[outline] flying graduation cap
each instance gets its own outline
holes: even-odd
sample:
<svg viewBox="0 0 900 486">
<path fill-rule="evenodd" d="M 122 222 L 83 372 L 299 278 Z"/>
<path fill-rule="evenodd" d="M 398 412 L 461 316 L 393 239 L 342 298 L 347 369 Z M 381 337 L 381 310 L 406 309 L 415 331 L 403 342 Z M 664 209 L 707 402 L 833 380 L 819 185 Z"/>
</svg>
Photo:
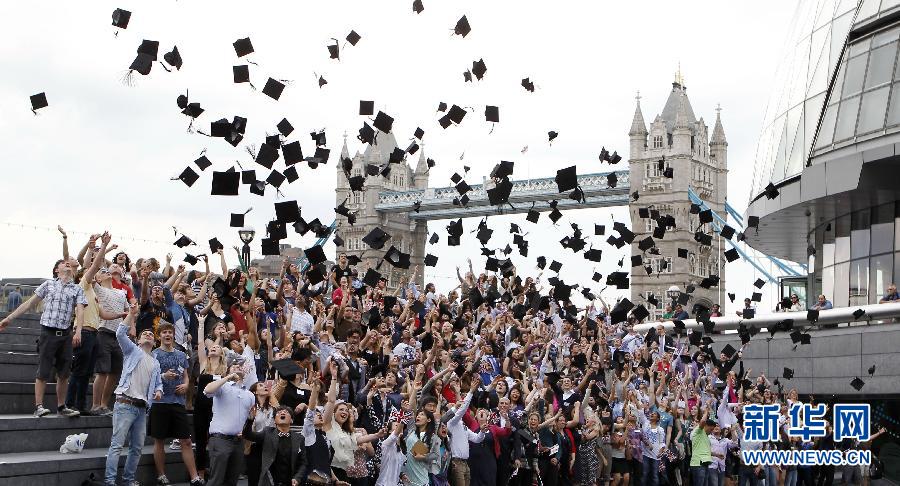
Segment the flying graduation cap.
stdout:
<svg viewBox="0 0 900 486">
<path fill-rule="evenodd" d="M 131 12 L 120 8 L 116 8 L 112 14 L 112 25 L 118 28 L 123 29 L 127 29 L 131 16 Z"/>
<path fill-rule="evenodd" d="M 471 29 L 470 25 L 467 19 L 466 15 L 463 15 L 456 24 L 454 28 L 454 34 L 459 35 L 465 37 L 470 33 Z"/>
<path fill-rule="evenodd" d="M 45 92 L 42 92 L 37 94 L 30 96 L 30 101 L 32 108 L 32 112 L 37 116 L 37 110 L 44 108 L 48 106 L 48 103 Z"/>
</svg>

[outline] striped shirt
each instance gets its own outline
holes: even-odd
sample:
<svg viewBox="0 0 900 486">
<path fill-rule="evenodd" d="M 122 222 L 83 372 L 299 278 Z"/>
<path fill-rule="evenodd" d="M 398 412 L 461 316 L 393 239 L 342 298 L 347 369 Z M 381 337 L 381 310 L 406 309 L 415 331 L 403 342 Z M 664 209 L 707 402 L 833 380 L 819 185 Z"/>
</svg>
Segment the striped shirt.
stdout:
<svg viewBox="0 0 900 486">
<path fill-rule="evenodd" d="M 44 308 L 39 322 L 42 326 L 59 329 L 67 329 L 71 326 L 76 304 L 87 306 L 87 300 L 81 287 L 72 281 L 64 282 L 58 278 L 46 280 L 34 291 L 44 302 Z"/>
<path fill-rule="evenodd" d="M 128 312 L 129 308 L 126 292 L 113 288 L 106 288 L 95 283 L 94 288 L 100 308 L 107 312 L 116 314 L 124 312 Z M 100 327 L 115 332 L 122 321 L 122 317 L 111 320 L 100 319 Z"/>
</svg>

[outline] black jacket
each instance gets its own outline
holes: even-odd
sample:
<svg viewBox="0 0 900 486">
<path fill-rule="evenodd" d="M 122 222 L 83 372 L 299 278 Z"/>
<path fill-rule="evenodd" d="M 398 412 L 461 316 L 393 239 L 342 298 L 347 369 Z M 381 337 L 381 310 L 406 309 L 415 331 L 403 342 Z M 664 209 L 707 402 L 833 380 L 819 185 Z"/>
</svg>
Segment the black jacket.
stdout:
<svg viewBox="0 0 900 486">
<path fill-rule="evenodd" d="M 252 431 L 252 420 L 247 420 L 243 430 L 243 438 L 262 445 L 259 486 L 272 486 L 274 482 L 270 469 L 276 458 L 278 446 L 278 431 L 273 427 L 266 427 L 262 433 Z M 299 432 L 291 431 L 292 450 L 298 451 L 292 455 L 291 470 L 294 474 L 292 478 L 302 482 L 306 473 L 305 444 L 303 435 Z"/>
</svg>

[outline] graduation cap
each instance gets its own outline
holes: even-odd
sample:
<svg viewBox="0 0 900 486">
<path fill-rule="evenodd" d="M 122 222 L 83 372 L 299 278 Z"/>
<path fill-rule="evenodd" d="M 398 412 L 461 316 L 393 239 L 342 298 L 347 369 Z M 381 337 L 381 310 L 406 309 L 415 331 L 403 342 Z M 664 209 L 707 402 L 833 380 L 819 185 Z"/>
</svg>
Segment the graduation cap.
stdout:
<svg viewBox="0 0 900 486">
<path fill-rule="evenodd" d="M 617 186 L 618 180 L 616 173 L 612 172 L 612 173 L 607 174 L 607 183 L 610 188 L 614 188 Z"/>
<path fill-rule="evenodd" d="M 391 236 L 382 230 L 378 226 L 369 232 L 362 240 L 365 243 L 371 248 L 377 250 L 382 249 L 387 241 Z"/>
<path fill-rule="evenodd" d="M 508 202 L 512 189 L 512 182 L 505 178 L 504 178 L 492 188 L 486 191 L 488 196 L 489 202 L 492 205 L 499 205 Z"/>
<path fill-rule="evenodd" d="M 128 25 L 131 16 L 131 12 L 120 8 L 116 8 L 112 14 L 112 25 L 118 28 L 122 29 L 126 29 Z"/>
<path fill-rule="evenodd" d="M 240 181 L 241 174 L 237 172 L 232 172 L 228 171 L 224 172 L 219 172 L 213 171 L 211 195 L 238 196 Z"/>
<path fill-rule="evenodd" d="M 438 233 L 433 233 L 429 239 L 429 244 L 434 244 L 438 243 L 439 239 L 439 236 L 436 234 Z"/>
<path fill-rule="evenodd" d="M 553 140 L 558 137 L 558 132 L 552 130 L 548 132 L 548 142 L 552 143 Z"/>
<path fill-rule="evenodd" d="M 290 201 L 277 202 L 274 204 L 276 216 L 276 220 L 283 223 L 297 222 L 300 218 L 300 211 L 299 206 L 296 200 L 292 200 Z"/>
<path fill-rule="evenodd" d="M 678 248 L 677 251 L 677 256 L 680 258 L 688 258 L 688 250 L 683 248 Z"/>
<path fill-rule="evenodd" d="M 319 88 L 321 88 L 325 85 L 327 84 L 327 80 L 322 76 L 320 75 L 318 79 L 318 84 Z"/>
<path fill-rule="evenodd" d="M 304 253 L 311 266 L 312 265 L 317 265 L 326 261 L 326 257 L 324 253 L 323 249 L 321 245 L 316 245 L 312 247 L 304 250 Z"/>
<path fill-rule="evenodd" d="M 644 306 L 643 304 L 639 304 L 633 309 L 632 316 L 639 321 L 642 321 L 650 315 L 648 310 Z"/>
<path fill-rule="evenodd" d="M 275 240 L 279 240 L 287 238 L 286 228 L 284 223 L 276 220 L 268 222 L 266 228 L 267 232 L 270 239 Z"/>
<path fill-rule="evenodd" d="M 425 266 L 429 266 L 432 267 L 436 266 L 436 265 L 438 261 L 438 257 L 431 254 L 427 254 L 424 259 L 424 262 Z"/>
<path fill-rule="evenodd" d="M 867 371 L 870 376 L 873 376 L 876 370 L 876 365 L 872 365 Z"/>
<path fill-rule="evenodd" d="M 558 273 L 561 269 L 562 265 L 560 262 L 553 260 L 549 266 L 549 269 L 554 272 Z"/>
<path fill-rule="evenodd" d="M 790 336 L 791 340 L 793 344 L 797 344 L 801 341 L 801 337 L 802 333 L 800 330 L 796 330 L 792 332 L 791 331 Z"/>
<path fill-rule="evenodd" d="M 173 46 L 173 50 L 163 55 L 164 61 L 178 70 L 183 66 L 183 60 L 178 50 L 177 46 Z"/>
<path fill-rule="evenodd" d="M 254 49 L 250 40 L 249 37 L 236 40 L 233 44 L 234 49 L 238 57 L 242 57 L 249 54 L 254 52 Z"/>
<path fill-rule="evenodd" d="M 259 147 L 255 161 L 259 164 L 267 169 L 272 169 L 274 162 L 278 160 L 280 156 L 278 146 L 272 145 L 268 143 L 263 143 Z"/>
<path fill-rule="evenodd" d="M 861 379 L 859 377 L 855 377 L 850 383 L 853 388 L 858 392 L 862 389 L 865 384 L 865 382 Z"/>
<path fill-rule="evenodd" d="M 551 211 L 548 217 L 553 223 L 555 223 L 562 217 L 562 213 L 559 210 L 559 209 L 554 206 Z"/>
<path fill-rule="evenodd" d="M 327 140 L 325 130 L 324 130 L 310 132 L 310 138 L 315 142 L 317 147 L 319 146 L 323 146 L 327 145 Z"/>
<path fill-rule="evenodd" d="M 347 43 L 348 42 L 353 46 L 354 46 L 361 40 L 361 36 L 354 30 L 350 30 L 352 31 L 346 36 Z"/>
<path fill-rule="evenodd" d="M 724 225 L 720 231 L 720 236 L 730 240 L 735 233 L 735 229 L 731 227 L 726 224 L 727 225 Z"/>
<path fill-rule="evenodd" d="M 487 227 L 487 226 L 483 224 L 479 226 L 479 228 L 476 237 L 481 243 L 482 245 L 486 245 L 489 240 L 490 240 L 493 230 Z"/>
<path fill-rule="evenodd" d="M 344 246 L 344 241 L 336 232 L 333 239 L 333 241 L 336 247 L 340 247 Z M 358 259 L 355 255 L 351 255 L 357 258 Z"/>
<path fill-rule="evenodd" d="M 610 156 L 609 163 L 612 164 L 616 164 L 622 160 L 621 156 L 617 154 L 617 151 L 614 151 L 612 155 Z"/>
<path fill-rule="evenodd" d="M 818 320 L 819 316 L 819 310 L 811 309 L 807 311 L 807 319 L 810 323 L 814 323 Z"/>
<path fill-rule="evenodd" d="M 359 129 L 357 137 L 362 143 L 374 144 L 376 135 L 374 130 L 369 124 L 364 122 L 363 127 Z"/>
<path fill-rule="evenodd" d="M 702 341 L 702 332 L 696 330 L 692 330 L 689 334 L 688 338 L 691 345 L 700 346 Z"/>
<path fill-rule="evenodd" d="M 643 260 L 641 255 L 632 255 L 631 258 L 631 267 L 635 267 L 643 265 Z"/>
<path fill-rule="evenodd" d="M 674 175 L 673 173 L 673 169 L 672 167 L 668 167 L 664 169 L 663 173 L 664 177 L 672 179 Z"/>
<path fill-rule="evenodd" d="M 408 269 L 411 265 L 410 258 L 410 254 L 404 253 L 392 245 L 384 256 L 383 259 L 396 268 Z"/>
<path fill-rule="evenodd" d="M 864 314 L 865 316 L 865 311 L 862 309 L 857 309 L 852 314 L 855 319 L 860 319 Z"/>
<path fill-rule="evenodd" d="M 478 80 L 481 80 L 486 72 L 487 68 L 482 58 L 477 61 L 474 61 L 472 66 L 471 73 L 475 75 Z"/>
<path fill-rule="evenodd" d="M 793 378 L 794 374 L 794 370 L 790 369 L 791 368 L 784 367 L 782 375 L 784 379 L 788 379 L 789 380 Z"/>
<path fill-rule="evenodd" d="M 576 188 L 577 182 L 576 166 L 573 166 L 563 169 L 558 170 L 555 179 L 555 181 L 558 187 L 558 192 L 562 193 Z"/>
<path fill-rule="evenodd" d="M 405 151 L 399 148 L 400 147 L 395 147 L 389 157 L 389 163 L 398 164 L 404 160 L 405 156 Z"/>
<path fill-rule="evenodd" d="M 374 112 L 374 101 L 360 100 L 359 105 L 359 115 L 363 115 L 368 116 L 372 115 Z"/>
<path fill-rule="evenodd" d="M 748 228 L 757 228 L 758 230 L 759 222 L 759 217 L 757 216 L 749 216 L 748 218 L 748 222 L 747 224 Z"/>
<path fill-rule="evenodd" d="M 301 374 L 303 370 L 296 362 L 289 358 L 273 361 L 270 367 L 276 370 L 281 378 L 288 380 L 292 380 L 294 376 Z"/>
<path fill-rule="evenodd" d="M 699 219 L 700 223 L 711 223 L 713 220 L 712 212 L 711 209 L 707 209 L 702 211 L 699 213 Z"/>
<path fill-rule="evenodd" d="M 272 171 L 266 180 L 267 183 L 277 188 L 281 186 L 286 178 L 282 173 L 277 170 L 272 170 Z"/>
<path fill-rule="evenodd" d="M 279 244 L 278 240 L 273 238 L 262 238 L 261 241 L 261 251 L 264 256 L 275 255 L 280 255 L 280 251 Z"/>
<path fill-rule="evenodd" d="M 628 278 L 629 274 L 626 272 L 613 272 L 609 274 L 608 273 L 606 281 L 607 285 L 612 285 L 619 289 L 625 289 L 629 288 L 630 283 Z"/>
<path fill-rule="evenodd" d="M 645 251 L 655 246 L 655 242 L 652 237 L 648 236 L 640 241 L 638 246 L 640 250 Z"/>
<path fill-rule="evenodd" d="M 765 194 L 767 198 L 771 200 L 772 199 L 776 198 L 779 194 L 778 190 L 774 184 L 770 182 L 766 187 L 764 191 Z"/>
<path fill-rule="evenodd" d="M 452 121 L 457 124 L 461 123 L 467 112 L 456 104 L 451 106 L 451 107 L 446 116 Z"/>
<path fill-rule="evenodd" d="M 455 187 L 460 195 L 464 195 L 465 194 L 471 190 L 471 187 L 464 181 L 460 181 Z"/>
<path fill-rule="evenodd" d="M 185 235 L 182 234 L 173 244 L 179 248 L 183 248 L 193 244 L 193 245 L 197 245 L 190 238 Z"/>
<path fill-rule="evenodd" d="M 199 261 L 197 257 L 186 253 L 184 258 L 183 260 L 190 265 L 196 265 Z"/>
<path fill-rule="evenodd" d="M 373 123 L 374 127 L 385 133 L 389 133 L 391 131 L 394 119 L 390 116 L 381 111 L 379 111 Z"/>
<path fill-rule="evenodd" d="M 233 65 L 233 82 L 236 84 L 249 83 L 250 79 L 249 70 L 249 66 L 245 64 L 246 65 Z"/>
<path fill-rule="evenodd" d="M 224 249 L 224 247 L 218 240 L 218 239 L 214 237 L 208 241 L 209 248 L 211 253 L 217 253 L 219 249 Z"/>
<path fill-rule="evenodd" d="M 263 94 L 274 100 L 281 98 L 281 94 L 284 90 L 284 83 L 273 78 L 269 78 L 264 87 L 263 85 Z"/>
<path fill-rule="evenodd" d="M 456 24 L 454 28 L 454 34 L 459 35 L 465 37 L 470 33 L 471 29 L 470 25 L 465 15 L 463 15 Z"/>
<path fill-rule="evenodd" d="M 626 321 L 628 312 L 635 307 L 633 303 L 626 298 L 622 298 L 614 307 L 610 313 L 610 316 L 613 323 L 617 323 Z"/>
<path fill-rule="evenodd" d="M 184 184 L 190 187 L 199 179 L 199 175 L 190 167 L 186 167 L 178 177 Z"/>
<path fill-rule="evenodd" d="M 289 143 L 282 146 L 282 150 L 284 157 L 285 164 L 288 166 L 295 164 L 303 160 L 302 148 L 299 141 L 294 141 Z"/>
<path fill-rule="evenodd" d="M 417 14 L 420 14 L 424 9 L 423 3 L 422 0 L 414 0 L 413 3 L 412 7 L 413 11 Z"/>
<path fill-rule="evenodd" d="M 535 223 L 539 220 L 540 214 L 539 212 L 533 209 L 530 209 L 527 214 L 525 220 L 531 222 L 531 223 Z"/>
<path fill-rule="evenodd" d="M 736 248 L 731 248 L 723 253 L 726 259 L 729 263 L 734 261 L 740 258 L 738 252 Z"/>
<path fill-rule="evenodd" d="M 485 108 L 485 115 L 486 121 L 495 123 L 499 123 L 499 109 L 497 106 L 487 105 Z"/>
<path fill-rule="evenodd" d="M 592 248 L 584 253 L 584 258 L 591 261 L 599 263 L 601 260 L 602 254 L 602 250 Z"/>
</svg>

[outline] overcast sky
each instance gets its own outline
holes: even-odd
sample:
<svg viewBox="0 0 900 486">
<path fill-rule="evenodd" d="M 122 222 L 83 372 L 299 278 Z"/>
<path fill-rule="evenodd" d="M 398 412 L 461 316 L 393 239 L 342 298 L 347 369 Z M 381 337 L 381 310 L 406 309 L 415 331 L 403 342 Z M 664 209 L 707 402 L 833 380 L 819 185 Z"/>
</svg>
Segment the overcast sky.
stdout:
<svg viewBox="0 0 900 486">
<path fill-rule="evenodd" d="M 431 173 L 431 186 L 449 185 L 449 176 L 464 164 L 473 167 L 467 180 L 478 183 L 500 159 L 516 161 L 515 179 L 552 176 L 556 170 L 576 163 L 580 174 L 610 170 L 596 160 L 601 146 L 626 154 L 637 89 L 648 122 L 662 109 L 679 62 L 695 113 L 712 127 L 718 102 L 729 144 L 729 200 L 741 210 L 746 206 L 756 142 L 795 3 L 773 0 L 753 2 L 690 1 L 605 2 L 453 1 L 426 0 L 422 15 L 411 12 L 411 1 L 227 2 L 121 0 L 116 2 L 0 2 L 0 68 L 0 157 L 5 172 L 0 184 L 3 201 L 0 277 L 43 277 L 58 256 L 60 240 L 55 230 L 14 227 L 10 223 L 69 229 L 73 248 L 84 243 L 83 233 L 107 230 L 133 256 L 159 256 L 174 250 L 172 224 L 200 243 L 215 235 L 228 247 L 238 243 L 236 232 L 228 226 L 228 213 L 254 207 L 247 221 L 260 229 L 273 215 L 274 192 L 260 198 L 243 192 L 238 198 L 209 197 L 211 171 L 228 169 L 237 160 L 247 168 L 255 165 L 243 149 L 234 149 L 224 141 L 186 132 L 188 120 L 176 106 L 176 97 L 185 91 L 206 110 L 197 125 L 208 129 L 210 120 L 237 115 L 248 117 L 247 142 L 258 144 L 286 116 L 307 153 L 313 151 L 308 132 L 325 128 L 333 160 L 316 170 L 301 168 L 301 180 L 283 189 L 286 198 L 299 200 L 305 219 L 333 220 L 335 169 L 344 131 L 351 133 L 351 154 L 360 148 L 354 136 L 364 120 L 357 113 L 359 99 L 375 100 L 375 107 L 393 116 L 396 137 L 403 146 L 417 126 L 425 129 L 425 152 L 438 163 Z M 587 229 L 595 222 L 627 221 L 625 208 L 569 211 L 555 233 L 544 216 L 538 226 L 530 225 L 530 257 L 513 259 L 528 274 L 538 254 L 551 256 L 564 264 L 562 277 L 566 282 L 589 281 L 592 270 L 583 258 L 557 246 L 572 221 Z M 166 72 L 157 64 L 130 88 L 120 82 L 142 39 L 160 40 L 160 56 L 177 44 L 185 63 L 181 71 Z M 231 65 L 240 64 L 231 43 L 249 35 L 253 44 L 251 79 L 260 91 L 268 77 L 293 80 L 277 102 L 245 85 L 233 85 Z M 472 234 L 467 245 L 447 250 L 441 242 L 439 266 L 426 272 L 427 279 L 445 285 L 468 254 L 478 254 Z M 192 188 L 171 180 L 205 148 L 214 164 Z M 435 110 L 440 101 L 476 108 L 460 125 L 441 130 Z M 727 291 L 749 296 L 755 277 L 748 265 L 729 264 Z M 353 28 L 363 37 L 357 46 L 345 46 L 339 61 L 329 59 L 326 47 L 332 37 L 342 40 Z M 523 216 L 490 218 L 497 231 L 490 246 L 505 247 L 509 221 L 525 221 Z M 464 83 L 461 73 L 482 57 L 488 70 L 482 82 Z M 118 7 L 133 11 L 129 27 L 116 37 L 110 14 Z M 492 134 L 482 115 L 485 103 L 500 106 L 500 120 Z M 29 95 L 46 91 L 50 106 L 32 116 Z M 473 29 L 466 38 L 452 35 L 452 27 L 464 13 Z M 621 256 L 607 250 L 598 271 L 607 274 Z M 314 240 L 291 233 L 288 243 L 308 248 Z M 528 75 L 538 90 L 528 94 L 518 83 Z M 432 222 L 429 228 L 443 235 L 446 222 Z M 329 83 L 319 90 L 314 72 L 323 75 Z M 551 147 L 546 140 L 549 129 L 560 133 Z M 467 220 L 466 231 L 473 229 L 478 220 Z"/>
</svg>

